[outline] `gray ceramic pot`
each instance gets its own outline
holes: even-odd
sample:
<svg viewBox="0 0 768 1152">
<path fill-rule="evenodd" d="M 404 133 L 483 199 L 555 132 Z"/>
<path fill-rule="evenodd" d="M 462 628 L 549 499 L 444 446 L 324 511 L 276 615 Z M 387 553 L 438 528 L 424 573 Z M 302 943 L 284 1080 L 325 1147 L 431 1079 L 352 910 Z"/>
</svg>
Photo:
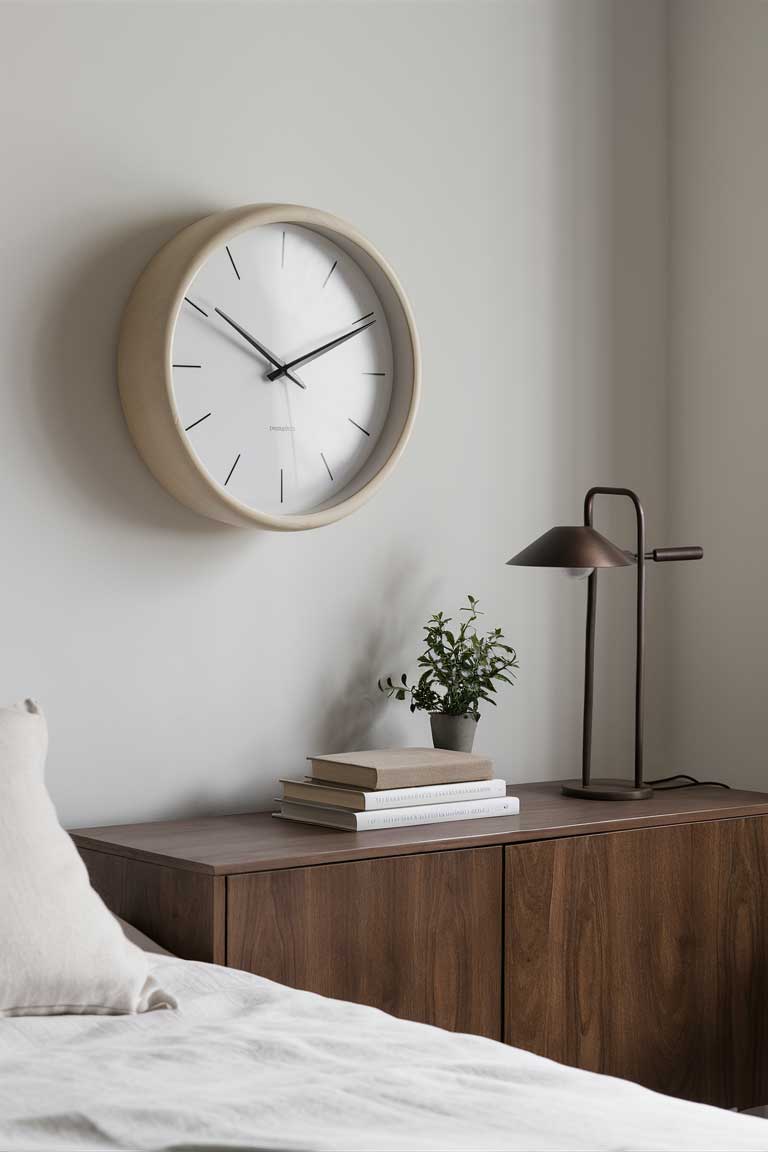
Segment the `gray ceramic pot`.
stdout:
<svg viewBox="0 0 768 1152">
<path fill-rule="evenodd" d="M 433 743 L 434 747 L 464 752 L 471 753 L 478 721 L 472 715 L 453 715 L 438 713 L 430 713 L 430 719 Z"/>
</svg>

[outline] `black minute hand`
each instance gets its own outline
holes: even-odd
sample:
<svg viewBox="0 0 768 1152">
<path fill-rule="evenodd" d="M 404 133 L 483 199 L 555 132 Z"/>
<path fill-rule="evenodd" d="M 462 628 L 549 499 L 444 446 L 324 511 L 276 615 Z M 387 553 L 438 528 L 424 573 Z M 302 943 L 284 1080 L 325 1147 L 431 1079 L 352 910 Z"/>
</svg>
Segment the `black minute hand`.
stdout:
<svg viewBox="0 0 768 1152">
<path fill-rule="evenodd" d="M 308 362 L 322 355 L 360 333 L 376 322 L 375 319 L 353 329 L 345 334 L 326 343 L 270 372 L 266 377 L 270 380 L 274 380 L 288 373 L 290 369 Z"/>
<path fill-rule="evenodd" d="M 281 369 L 280 375 L 284 374 L 301 388 L 306 389 L 306 385 L 296 376 L 287 371 L 288 367 L 255 338 L 230 317 L 216 306 L 215 312 L 232 327 L 270 363 Z"/>
</svg>

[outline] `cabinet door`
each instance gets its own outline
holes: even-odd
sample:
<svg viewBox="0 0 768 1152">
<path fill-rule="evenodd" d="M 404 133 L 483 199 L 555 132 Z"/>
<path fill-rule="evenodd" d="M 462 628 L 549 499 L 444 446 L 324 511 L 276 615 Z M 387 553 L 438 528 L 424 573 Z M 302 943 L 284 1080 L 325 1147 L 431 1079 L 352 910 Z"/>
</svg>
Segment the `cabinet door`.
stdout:
<svg viewBox="0 0 768 1152">
<path fill-rule="evenodd" d="M 227 894 L 228 964 L 286 984 L 330 996 L 372 1005 L 393 1014 L 447 1028 L 501 1038 L 502 885 L 502 849 L 491 847 L 298 868 L 229 877 Z"/>
<path fill-rule="evenodd" d="M 223 964 L 225 960 L 225 879 L 87 849 L 80 848 L 79 852 L 88 870 L 91 883 L 111 911 L 181 958 Z"/>
<path fill-rule="evenodd" d="M 768 1100 L 768 818 L 758 817 L 580 837 L 511 846 L 506 849 L 505 1039 L 510 1043 L 572 1065 L 633 1080 L 659 1091 L 723 1106 L 748 1107 Z"/>
</svg>

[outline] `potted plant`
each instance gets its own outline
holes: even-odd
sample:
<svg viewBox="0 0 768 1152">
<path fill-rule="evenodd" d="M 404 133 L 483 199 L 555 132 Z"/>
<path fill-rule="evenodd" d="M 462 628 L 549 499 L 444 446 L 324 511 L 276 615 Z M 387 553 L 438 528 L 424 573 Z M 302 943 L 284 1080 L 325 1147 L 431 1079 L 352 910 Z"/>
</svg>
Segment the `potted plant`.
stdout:
<svg viewBox="0 0 768 1152">
<path fill-rule="evenodd" d="M 429 713 L 434 747 L 470 752 L 472 748 L 482 700 L 496 706 L 497 683 L 512 684 L 519 664 L 515 650 L 506 644 L 500 627 L 479 635 L 475 623 L 480 615 L 477 598 L 468 595 L 468 605 L 459 610 L 463 615 L 457 630 L 451 630 L 452 619 L 439 612 L 433 615 L 424 626 L 425 649 L 418 659 L 418 665 L 423 670 L 417 682 L 409 685 L 405 672 L 396 683 L 390 677 L 378 682 L 379 689 L 392 699 L 403 700 L 410 696 L 410 712 L 425 711 Z"/>
</svg>

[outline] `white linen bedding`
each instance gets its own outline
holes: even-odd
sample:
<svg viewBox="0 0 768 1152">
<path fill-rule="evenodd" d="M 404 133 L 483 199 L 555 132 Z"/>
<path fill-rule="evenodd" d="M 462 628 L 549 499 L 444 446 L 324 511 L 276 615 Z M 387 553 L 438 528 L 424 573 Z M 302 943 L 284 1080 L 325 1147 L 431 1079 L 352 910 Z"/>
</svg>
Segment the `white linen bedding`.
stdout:
<svg viewBox="0 0 768 1152">
<path fill-rule="evenodd" d="M 398 1020 L 376 1010 L 299 992 L 246 973 L 172 958 L 151 958 L 161 984 L 178 999 L 179 1009 L 132 1016 L 11 1018 L 0 1020 L 0 1148 L 7 1152 L 176 1149 L 314 1150 L 415 1152 L 419 1150 L 612 1150 L 768 1150 L 768 1122 L 655 1094 L 626 1082 L 574 1070 L 489 1040 Z"/>
</svg>

